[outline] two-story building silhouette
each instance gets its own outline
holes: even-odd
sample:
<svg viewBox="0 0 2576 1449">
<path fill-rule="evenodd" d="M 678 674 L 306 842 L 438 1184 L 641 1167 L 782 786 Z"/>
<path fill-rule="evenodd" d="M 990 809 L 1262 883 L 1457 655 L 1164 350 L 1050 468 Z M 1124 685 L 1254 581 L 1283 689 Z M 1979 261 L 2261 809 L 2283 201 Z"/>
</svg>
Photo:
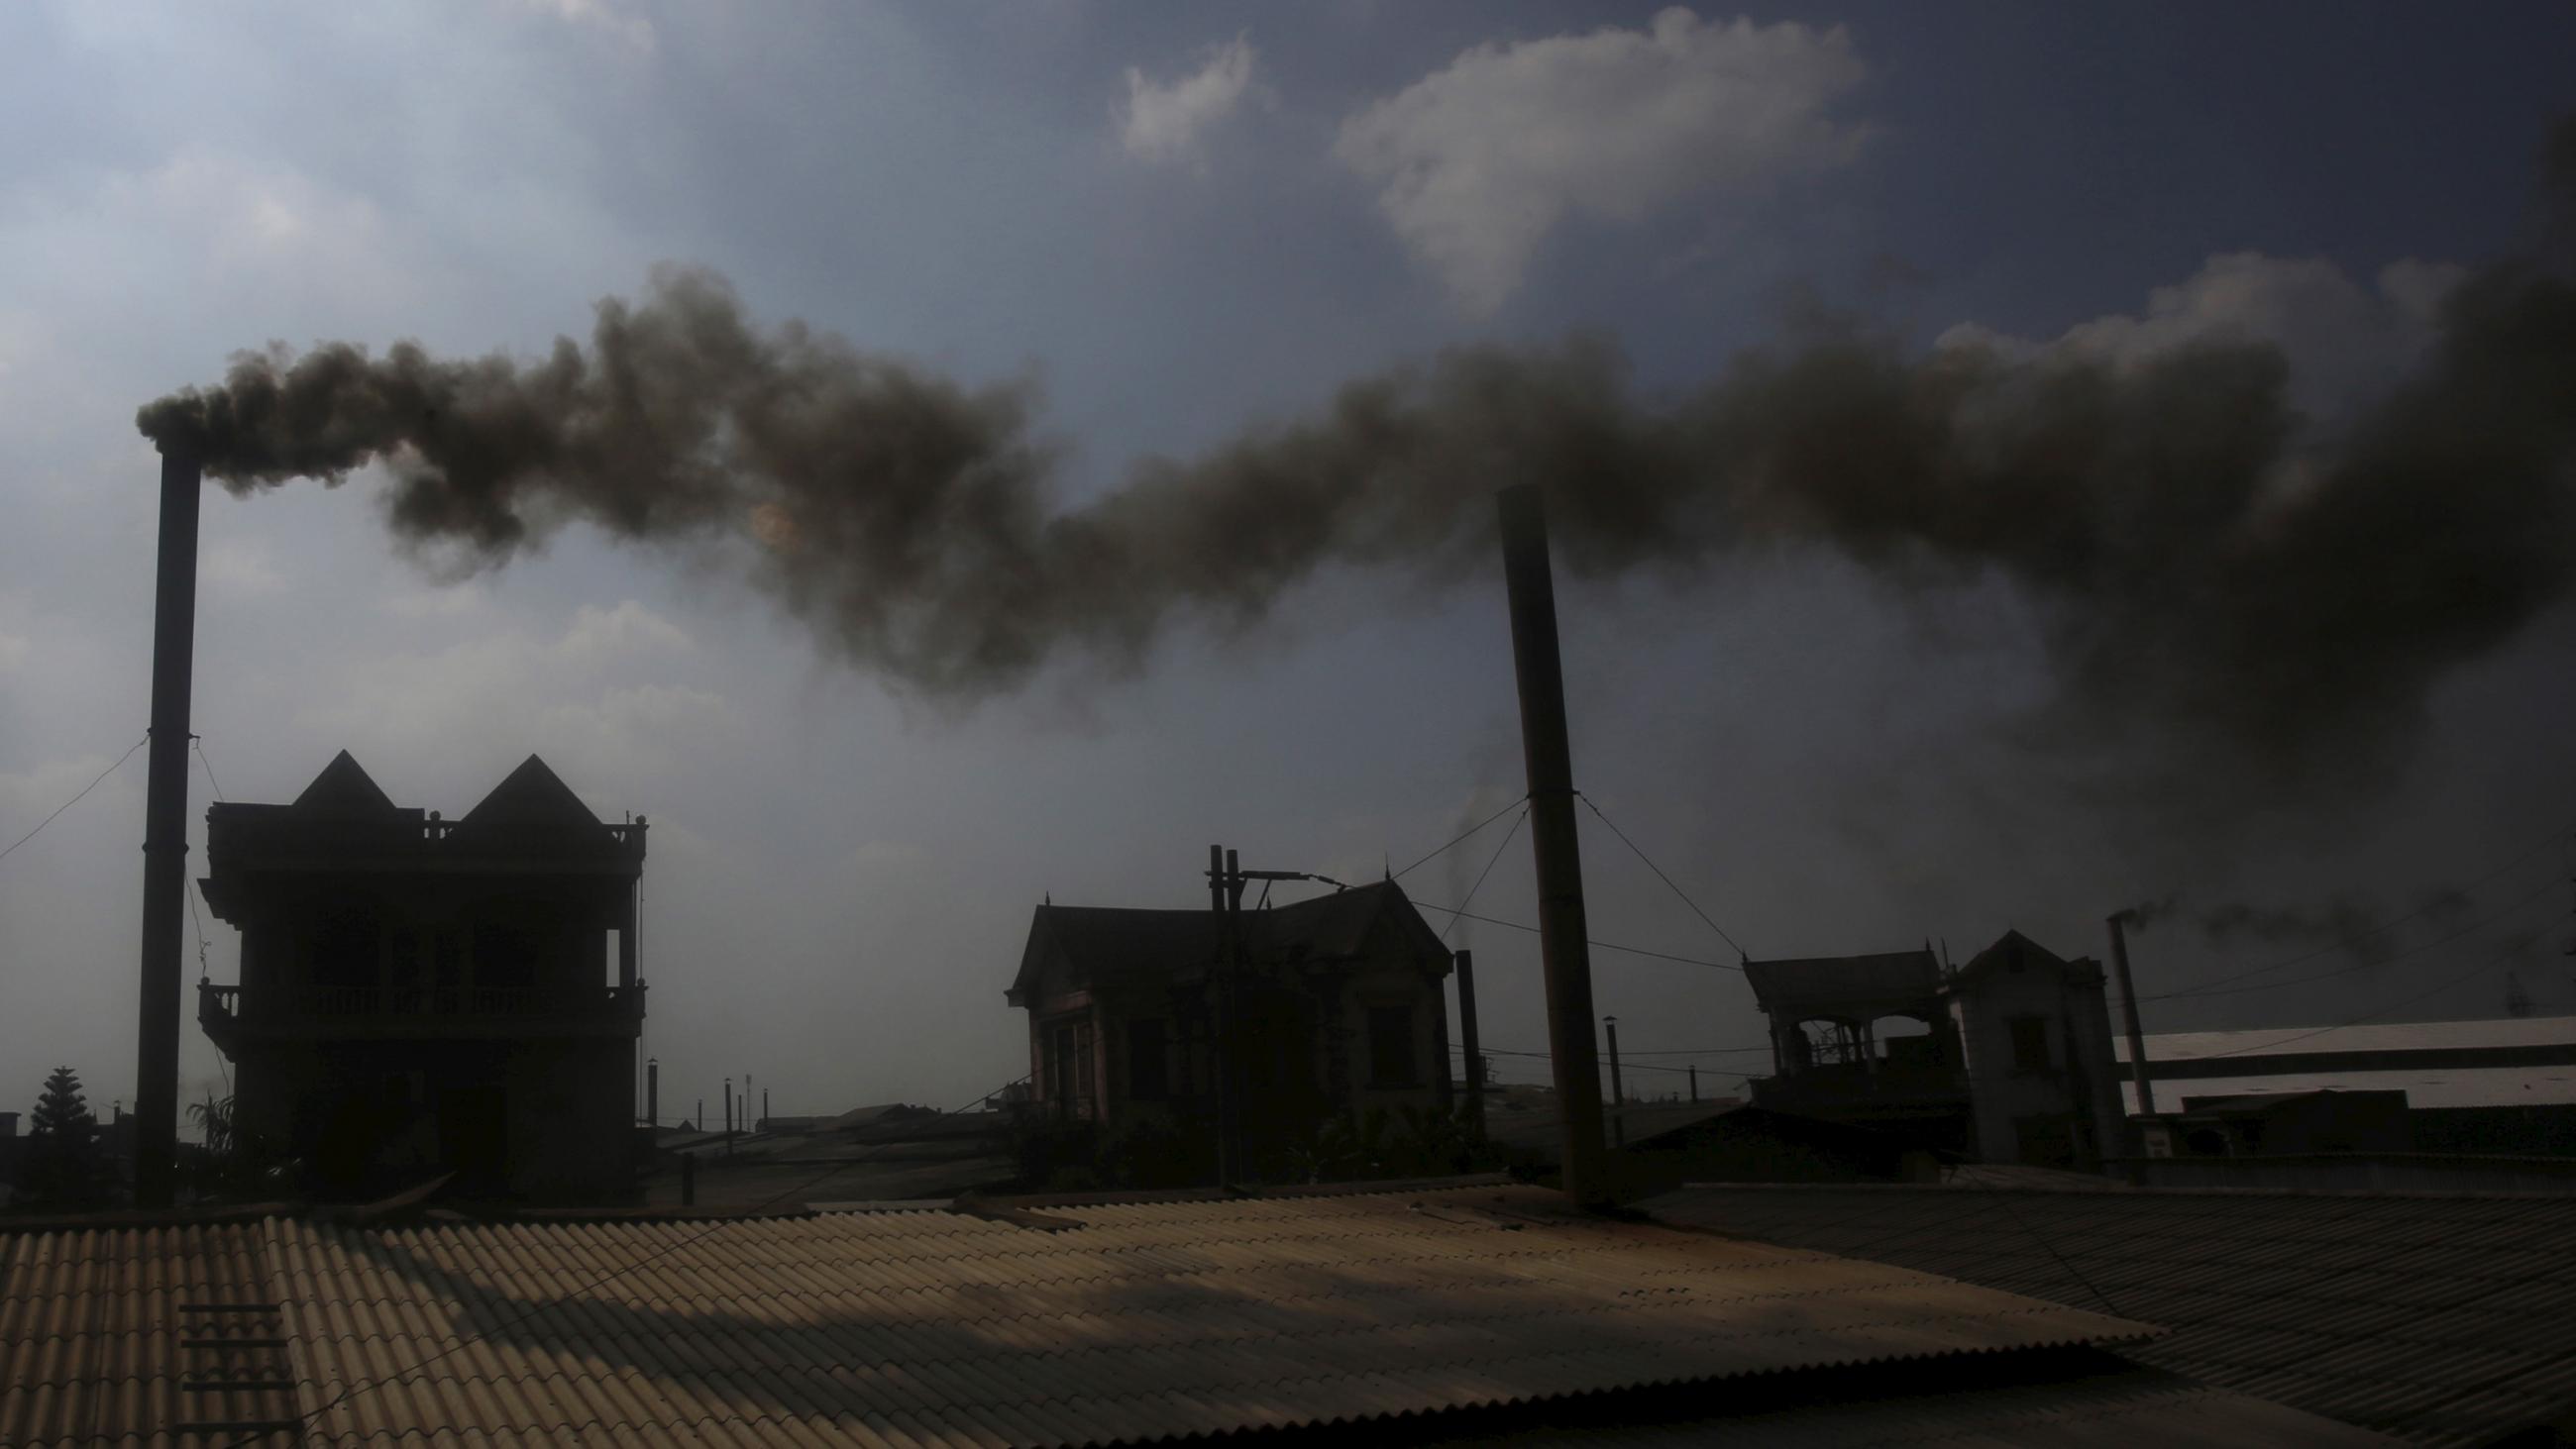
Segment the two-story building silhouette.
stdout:
<svg viewBox="0 0 2576 1449">
<path fill-rule="evenodd" d="M 1775 1074 L 1749 1084 L 1758 1106 L 1887 1132 L 1926 1149 L 1998 1163 L 2092 1170 L 2132 1149 L 2121 1103 L 2101 966 L 2091 958 L 2063 959 L 2014 930 L 1955 970 L 1946 970 L 1929 949 L 1852 956 L 1745 962 L 1745 972 L 1770 1023 Z"/>
<path fill-rule="evenodd" d="M 239 985 L 200 984 L 199 1022 L 235 1070 L 235 1127 L 300 1160 L 321 1189 L 365 1193 L 452 1171 L 467 1194 L 540 1203 L 611 1203 L 632 1195 L 635 1052 L 645 1010 L 637 969 L 636 892 L 645 852 L 645 821 L 605 825 L 534 755 L 458 820 L 395 805 L 345 750 L 290 804 L 217 804 L 208 811 L 207 905 L 242 932 Z"/>
</svg>

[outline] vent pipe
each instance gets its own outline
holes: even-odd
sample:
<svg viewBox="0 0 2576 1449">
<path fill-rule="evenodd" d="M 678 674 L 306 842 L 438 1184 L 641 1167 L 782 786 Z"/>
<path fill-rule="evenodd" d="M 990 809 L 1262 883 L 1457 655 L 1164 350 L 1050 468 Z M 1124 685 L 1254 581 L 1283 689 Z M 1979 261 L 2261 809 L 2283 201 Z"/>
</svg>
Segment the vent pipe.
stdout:
<svg viewBox="0 0 2576 1449">
<path fill-rule="evenodd" d="M 2131 1072 L 2136 1091 L 2138 1114 L 2151 1117 L 2155 1111 L 2149 1066 L 2144 1048 L 2137 994 L 2134 988 L 2125 940 L 2125 923 L 2134 918 L 2134 911 L 2125 909 L 2111 915 L 2107 921 L 2112 964 L 2123 1003 L 2125 1033 L 2129 1050 Z"/>
<path fill-rule="evenodd" d="M 1498 494 L 1502 544 L 1522 725 L 1553 1076 L 1563 1127 L 1563 1188 L 1578 1204 L 1606 1204 L 1610 1195 L 1604 1173 L 1602 1111 L 1583 892 L 1556 615 L 1543 500 L 1534 487 L 1521 484 Z"/>
<path fill-rule="evenodd" d="M 1486 1127 L 1484 1092 L 1484 1063 L 1480 1048 L 1472 950 L 1460 949 L 1453 956 L 1461 1023 L 1461 1044 L 1465 1061 L 1465 1098 L 1473 1130 L 1481 1137 Z"/>
<path fill-rule="evenodd" d="M 174 1200 L 178 1113 L 178 1067 L 183 979 L 187 836 L 187 779 L 201 473 L 196 459 L 166 452 L 162 456 L 144 851 L 146 856 L 142 899 L 138 1046 L 133 1147 L 136 1206 L 148 1209 L 169 1208 Z"/>
</svg>

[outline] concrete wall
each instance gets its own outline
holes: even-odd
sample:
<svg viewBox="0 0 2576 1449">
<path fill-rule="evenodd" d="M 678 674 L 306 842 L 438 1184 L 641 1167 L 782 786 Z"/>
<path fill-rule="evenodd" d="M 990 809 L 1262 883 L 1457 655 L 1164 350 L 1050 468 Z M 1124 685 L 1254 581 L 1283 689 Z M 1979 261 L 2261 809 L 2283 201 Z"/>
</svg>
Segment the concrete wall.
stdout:
<svg viewBox="0 0 2576 1449">
<path fill-rule="evenodd" d="M 2007 964 L 1996 964 L 1957 984 L 1952 997 L 1953 1022 L 1958 1032 L 1970 1082 L 1975 1151 L 1982 1160 L 1999 1163 L 2023 1162 L 2021 1123 L 2042 1118 L 2064 1123 L 2074 1144 L 2073 1165 L 2083 1166 L 2129 1152 L 2101 973 L 2091 961 L 2078 960 L 2062 971 L 2035 960 L 2016 970 Z M 2012 1021 L 2018 1017 L 2038 1018 L 2046 1036 L 2049 1065 L 2045 1070 L 2026 1070 L 2015 1065 Z"/>
<path fill-rule="evenodd" d="M 513 1044 L 503 1076 L 511 1167 L 508 1181 L 513 1195 L 533 1203 L 602 1204 L 621 1202 L 634 1195 L 629 1135 L 635 1044 L 614 1039 Z"/>
</svg>

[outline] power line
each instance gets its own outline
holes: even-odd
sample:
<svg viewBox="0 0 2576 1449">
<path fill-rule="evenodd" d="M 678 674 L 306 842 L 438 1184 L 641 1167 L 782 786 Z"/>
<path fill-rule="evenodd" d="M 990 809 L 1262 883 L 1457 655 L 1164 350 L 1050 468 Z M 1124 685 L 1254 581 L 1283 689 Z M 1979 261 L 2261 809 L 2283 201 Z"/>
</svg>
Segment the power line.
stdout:
<svg viewBox="0 0 2576 1449">
<path fill-rule="evenodd" d="M 192 734 L 190 738 L 191 745 L 218 801 L 228 803 L 228 799 L 217 781 L 208 758 L 203 750 L 201 737 Z"/>
<path fill-rule="evenodd" d="M 1415 869 L 1475 835 L 1528 799 L 1526 794 L 1504 805 L 1501 809 L 1453 839 L 1409 864 L 1404 871 L 1394 872 L 1388 878 L 1398 880 Z"/>
<path fill-rule="evenodd" d="M 1469 905 L 1508 847 L 1529 813 L 1525 807 L 1505 835 L 1470 888 L 1461 906 Z M 1447 944 L 1450 932 L 1454 932 L 1463 916 L 1453 914 L 1450 926 L 1442 935 L 1443 945 Z"/>
<path fill-rule="evenodd" d="M 189 888 L 185 893 L 188 901 L 191 919 L 198 939 L 201 973 L 201 978 L 210 974 L 207 956 L 211 943 L 204 930 L 202 918 L 198 911 L 198 896 L 203 888 L 192 880 L 187 883 Z"/>
<path fill-rule="evenodd" d="M 1587 937 L 1587 944 L 1594 948 L 1696 966 L 1740 972 L 1744 969 L 1741 964 L 1692 957 L 1623 945 Z M 1419 908 L 1537 935 L 1540 927 L 1519 922 L 1481 915 L 1415 899 L 1412 904 Z"/>
<path fill-rule="evenodd" d="M 1546 1060 L 1552 1060 L 1551 1053 L 1480 1046 L 1480 1055 L 1489 1055 Z M 1627 1061 L 1627 1054 L 1622 1053 L 1623 1067 L 1641 1070 L 1658 1070 L 1674 1073 L 1690 1073 L 1693 1069 L 1687 1066 L 1675 1066 Z M 1463 1055 L 1463 1047 L 1452 1043 L 1450 1050 L 1453 1055 Z M 1739 1073 L 1712 1071 L 1711 1075 L 1726 1076 L 1744 1075 Z M 1605 1058 L 1600 1070 L 1607 1071 Z"/>
<path fill-rule="evenodd" d="M 1742 958 L 1750 955 L 1658 865 L 1604 814 L 1590 796 L 1578 790 L 1574 792 L 1606 827 L 1644 863 L 1687 906 Z"/>
<path fill-rule="evenodd" d="M 149 740 L 148 730 L 146 734 L 97 777 L 48 815 L 26 834 L 4 849 L 0 849 L 0 858 L 4 858 L 20 846 L 25 844 L 38 833 L 112 774 Z"/>
</svg>

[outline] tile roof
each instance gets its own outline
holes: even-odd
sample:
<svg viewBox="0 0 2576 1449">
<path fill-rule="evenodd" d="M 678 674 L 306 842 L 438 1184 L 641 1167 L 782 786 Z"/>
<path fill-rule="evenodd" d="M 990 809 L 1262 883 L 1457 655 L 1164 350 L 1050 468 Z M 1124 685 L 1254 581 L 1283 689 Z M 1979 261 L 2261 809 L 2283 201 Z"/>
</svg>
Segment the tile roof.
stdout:
<svg viewBox="0 0 2576 1449">
<path fill-rule="evenodd" d="M 2158 1322 L 2171 1332 L 2125 1351 L 2129 1357 L 2216 1385 L 2424 1443 L 2479 1444 L 2576 1407 L 2576 1196 L 2507 1197 L 2176 1190 L 2083 1192 L 1871 1185 L 1822 1187 L 1693 1186 L 1645 1204 L 1658 1217 L 1774 1243 L 1877 1259 L 1996 1288 Z"/>
<path fill-rule="evenodd" d="M 1203 968 L 1213 961 L 1218 946 L 1212 910 L 1065 906 L 1049 904 L 1034 908 L 1029 945 L 1011 993 L 1033 990 L 1041 942 L 1051 942 L 1084 978 L 1132 971 L 1167 974 Z M 1392 924 L 1416 957 L 1446 967 L 1450 953 L 1397 884 L 1386 880 L 1240 914 L 1240 947 L 1246 960 L 1276 962 L 1343 960 L 1359 955 L 1382 920 Z"/>
<path fill-rule="evenodd" d="M 178 1442 L 166 1431 L 184 1422 L 288 1420 L 300 1413 L 295 1390 L 192 1392 L 185 1385 L 209 1381 L 279 1383 L 295 1379 L 283 1351 L 272 1346 L 216 1351 L 211 1341 L 272 1340 L 279 1335 L 275 1314 L 211 1311 L 205 1304 L 265 1304 L 271 1287 L 259 1222 L 227 1224 L 0 1234 L 0 1443 L 20 1449 L 36 1446 Z"/>
<path fill-rule="evenodd" d="M 2153 1330 L 2114 1316 L 1945 1281 L 1897 1267 L 1639 1223 L 1574 1217 L 1538 1188 L 1483 1188 L 1002 1210 L 842 1213 L 790 1218 L 371 1228 L 271 1218 L 254 1231 L 320 1442 L 525 1443 L 1109 1443 L 1260 1427 L 1318 1425 L 1751 1375 L 2130 1340 Z M 148 1370 L 170 1325 L 167 1294 L 96 1292 L 166 1274 L 145 1234 L 33 1234 L 1 1242 L 8 1380 L 40 1386 L 0 1400 L 0 1443 L 41 1443 L 95 1412 L 122 1434 L 167 1441 L 166 1370 L 129 1394 L 114 1373 L 84 1379 L 56 1368 L 83 1334 Z M 86 1298 L 54 1262 L 91 1261 Z"/>
</svg>

